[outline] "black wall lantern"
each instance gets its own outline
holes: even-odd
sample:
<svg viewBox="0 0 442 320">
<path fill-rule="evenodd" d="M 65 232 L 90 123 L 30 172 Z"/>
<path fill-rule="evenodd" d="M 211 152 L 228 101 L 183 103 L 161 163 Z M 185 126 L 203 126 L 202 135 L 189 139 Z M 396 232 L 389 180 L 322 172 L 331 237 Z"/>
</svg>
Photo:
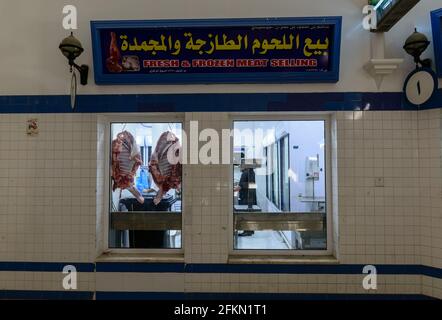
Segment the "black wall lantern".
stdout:
<svg viewBox="0 0 442 320">
<path fill-rule="evenodd" d="M 81 55 L 84 50 L 79 40 L 74 37 L 71 31 L 71 35 L 62 40 L 59 46 L 59 48 L 64 56 L 68 59 L 70 67 L 70 72 L 73 73 L 73 67 L 79 71 L 80 75 L 80 83 L 86 86 L 88 78 L 89 66 L 85 65 L 84 64 L 80 66 L 75 63 L 75 59 Z"/>
<path fill-rule="evenodd" d="M 419 64 L 423 67 L 430 68 L 432 63 L 430 59 L 421 60 L 420 55 L 426 50 L 430 43 L 430 42 L 424 34 L 417 32 L 417 29 L 415 29 L 414 33 L 408 37 L 403 47 L 406 52 L 413 57 L 417 68 Z"/>
</svg>

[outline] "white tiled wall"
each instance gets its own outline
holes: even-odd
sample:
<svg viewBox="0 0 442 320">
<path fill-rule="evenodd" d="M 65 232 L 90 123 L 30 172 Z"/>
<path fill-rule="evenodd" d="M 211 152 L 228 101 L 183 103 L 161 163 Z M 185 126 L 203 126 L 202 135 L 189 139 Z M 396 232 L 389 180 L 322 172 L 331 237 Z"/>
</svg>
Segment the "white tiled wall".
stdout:
<svg viewBox="0 0 442 320">
<path fill-rule="evenodd" d="M 63 291 L 63 279 L 66 275 L 59 272 L 0 272 L 0 284 L 1 282 L 0 290 L 22 290 L 45 291 Z M 77 279 L 77 291 L 95 291 L 95 273 L 82 273 Z"/>
<path fill-rule="evenodd" d="M 355 294 L 371 294 L 375 293 L 390 294 L 415 294 L 420 292 L 420 276 L 380 276 L 378 280 L 378 288 L 376 292 L 372 291 L 365 291 L 362 286 L 363 275 L 337 275 L 329 274 L 313 275 L 305 274 L 299 275 L 283 274 L 190 274 L 186 283 L 186 288 L 188 292 L 222 292 L 233 293 L 237 292 L 244 293 L 263 293 L 267 292 L 282 293 L 298 292 L 299 293 L 321 293 L 346 294 L 350 293 Z"/>
<path fill-rule="evenodd" d="M 419 180 L 419 196 L 421 212 L 421 231 L 420 229 L 422 263 L 431 266 L 438 268 L 442 268 L 442 109 L 436 109 L 435 110 L 421 111 L 418 116 L 419 150 Z M 423 288 L 424 293 L 442 298 L 442 280 L 424 277 Z"/>
<path fill-rule="evenodd" d="M 1 114 L 0 122 L 0 261 L 69 262 L 88 262 L 94 258 L 95 238 L 95 196 L 96 174 L 96 135 L 97 129 L 95 117 L 84 115 L 53 114 L 49 115 L 9 115 Z M 0 289 L 41 290 L 62 290 L 63 273 L 42 272 L 0 272 Z M 78 290 L 93 290 L 95 283 L 93 274 L 83 273 L 78 283 Z M 30 118 L 37 118 L 40 128 L 38 137 L 30 137 L 26 135 L 26 121 Z"/>
<path fill-rule="evenodd" d="M 339 243 L 340 261 L 344 263 L 383 264 L 420 264 L 419 227 L 420 220 L 418 167 L 419 163 L 417 126 L 417 112 L 343 112 L 337 114 L 338 130 L 337 140 L 338 148 L 338 177 L 339 219 L 340 239 Z M 381 186 L 376 186 L 376 178 L 383 179 Z"/>
<path fill-rule="evenodd" d="M 442 209 L 441 205 L 442 193 L 441 156 L 441 110 L 432 110 L 419 113 L 419 158 L 420 156 L 419 177 L 420 181 L 419 186 L 420 191 L 419 196 L 422 219 L 421 231 L 422 251 L 422 261 L 424 264 L 436 267 L 442 267 Z"/>
<path fill-rule="evenodd" d="M 69 261 L 84 262 L 91 261 L 95 244 L 95 220 L 96 154 L 96 118 L 89 115 L 56 114 L 46 115 L 8 115 L 2 114 L 0 118 L 0 229 L 0 255 L 2 261 L 33 261 L 60 262 Z M 31 117 L 38 118 L 41 133 L 35 137 L 26 136 L 26 120 Z"/>
<path fill-rule="evenodd" d="M 97 159 L 96 170 L 96 224 L 95 226 L 96 230 L 95 237 L 96 241 L 95 252 L 95 256 L 99 256 L 104 252 L 106 244 L 105 238 L 106 234 L 104 228 L 107 228 L 106 220 L 108 217 L 106 211 L 105 199 L 104 195 L 108 192 L 106 189 L 107 184 L 106 173 L 106 161 L 111 156 L 106 154 L 110 149 L 106 145 L 107 138 L 105 138 L 107 127 L 106 118 L 99 116 L 97 117 L 96 154 Z"/>
<path fill-rule="evenodd" d="M 339 262 L 347 264 L 422 264 L 442 268 L 442 253 L 441 194 L 442 114 L 440 109 L 427 111 L 337 112 L 332 116 L 333 202 L 335 249 Z M 73 262 L 93 262 L 103 248 L 103 223 L 106 216 L 103 212 L 104 174 L 104 123 L 99 116 L 91 114 L 67 114 L 9 115 L 1 114 L 0 122 L 0 261 Z M 232 233 L 229 226 L 231 196 L 229 165 L 185 165 L 184 170 L 184 243 L 185 263 L 227 263 L 229 251 L 228 240 Z M 164 280 L 164 291 L 213 292 L 278 292 L 365 293 L 361 286 L 362 275 L 190 274 L 172 275 L 176 282 L 169 287 L 170 274 L 157 274 L 154 278 L 159 281 Z M 381 276 L 378 293 L 422 293 L 442 297 L 442 281 L 427 277 L 405 276 Z M 88 276 L 84 288 L 140 291 L 136 274 L 127 276 L 109 273 Z M 185 113 L 185 127 L 192 120 L 198 120 L 200 128 L 229 129 L 230 123 L 228 113 Z M 30 289 L 22 280 L 24 272 L 0 272 L 0 289 Z M 39 118 L 40 134 L 34 138 L 26 136 L 26 119 L 34 117 Z M 48 287 L 41 273 L 25 273 L 33 279 L 32 288 L 44 289 Z M 145 291 L 156 291 L 150 287 L 151 275 L 139 275 L 140 283 L 146 286 Z M 377 186 L 376 178 L 383 178 L 383 186 Z"/>
<path fill-rule="evenodd" d="M 335 245 L 333 247 L 333 257 L 340 257 L 340 249 L 338 244 L 340 243 L 340 235 L 339 228 L 340 224 L 339 211 L 339 188 L 340 184 L 338 180 L 339 174 L 339 167 L 338 154 L 340 151 L 338 144 L 338 125 L 341 126 L 343 122 L 337 120 L 342 120 L 342 116 L 338 113 L 334 113 L 331 118 L 331 128 L 330 132 L 331 150 L 331 159 L 332 181 L 332 208 L 333 237 L 333 241 Z"/>
<path fill-rule="evenodd" d="M 186 263 L 226 263 L 228 256 L 228 236 L 234 232 L 229 230 L 229 216 L 225 214 L 230 211 L 229 205 L 231 192 L 229 188 L 230 182 L 228 178 L 230 175 L 230 165 L 210 165 L 192 164 L 186 166 L 185 177 L 186 181 L 185 192 L 189 200 L 184 202 L 184 210 L 189 217 L 185 219 L 185 249 L 190 248 L 190 251 L 185 250 L 185 259 Z M 225 113 L 187 113 L 185 127 L 189 129 L 190 121 L 198 121 L 200 131 L 205 129 L 210 128 L 220 131 L 225 128 L 230 128 L 229 116 Z M 205 142 L 199 142 L 201 146 Z"/>
</svg>

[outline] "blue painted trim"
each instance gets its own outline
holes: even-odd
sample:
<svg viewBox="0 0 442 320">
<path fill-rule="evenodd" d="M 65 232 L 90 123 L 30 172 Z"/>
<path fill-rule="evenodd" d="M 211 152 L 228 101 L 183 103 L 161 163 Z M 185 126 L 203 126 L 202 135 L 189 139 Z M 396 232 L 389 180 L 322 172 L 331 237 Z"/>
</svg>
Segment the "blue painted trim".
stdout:
<svg viewBox="0 0 442 320">
<path fill-rule="evenodd" d="M 158 301 L 165 300 L 255 300 L 282 301 L 298 300 L 305 301 L 312 301 L 367 300 L 438 300 L 435 298 L 417 294 L 340 294 L 280 293 L 205 293 L 201 292 L 195 293 L 173 292 L 110 292 L 96 291 L 96 300 L 154 300 Z M 18 290 L 0 290 L 0 299 L 6 299 L 57 300 L 92 300 L 95 292 L 83 291 L 50 291 Z"/>
<path fill-rule="evenodd" d="M 319 17 L 281 18 L 277 17 L 267 18 L 216 19 L 191 19 L 169 20 L 140 20 L 90 21 L 93 53 L 95 83 L 104 85 L 117 84 L 129 85 L 134 84 L 159 84 L 222 83 L 288 83 L 335 82 L 339 81 L 340 54 L 342 21 L 342 16 L 334 16 L 330 17 Z M 101 47 L 100 34 L 100 29 L 134 28 L 195 27 L 250 26 L 300 25 L 334 25 L 333 52 L 330 71 L 321 73 L 295 72 L 280 72 L 272 74 L 246 73 L 204 74 L 164 74 L 159 75 L 137 74 L 131 75 L 107 74 L 103 73 L 103 60 Z"/>
<path fill-rule="evenodd" d="M 99 263 L 73 263 L 79 272 L 121 272 L 154 273 L 230 273 L 282 274 L 361 274 L 364 265 L 310 265 L 254 264 L 195 264 L 167 263 Z M 371 294 L 314 294 L 292 293 L 201 293 L 169 292 L 106 292 L 96 291 L 96 300 L 228 300 L 428 300 L 433 298 L 421 295 L 401 294 L 397 295 Z M 48 299 L 89 300 L 93 298 L 94 292 L 82 291 L 0 290 L 0 299 Z M 442 268 L 418 265 L 376 265 L 378 274 L 391 275 L 420 275 L 442 279 Z M 67 263 L 21 262 L 0 262 L 0 271 L 60 272 Z"/>
<path fill-rule="evenodd" d="M 417 294 L 338 294 L 282 293 L 205 293 L 201 292 L 195 293 L 173 292 L 110 292 L 96 291 L 96 300 L 193 300 L 258 300 L 281 301 L 297 300 L 308 301 L 368 300 L 438 300 L 435 298 Z M 44 300 L 92 300 L 95 292 L 81 291 L 44 291 L 22 290 L 0 290 L 0 299 L 21 299 Z"/>
<path fill-rule="evenodd" d="M 70 113 L 73 111 L 70 107 L 70 97 L 66 95 L 33 95 L 19 96 L 13 95 L 15 96 L 0 96 L 0 113 Z"/>
<path fill-rule="evenodd" d="M 93 298 L 94 292 L 82 291 L 44 291 L 22 290 L 0 290 L 0 299 L 9 299 L 13 300 L 15 299 L 19 300 L 23 299 L 38 300 L 92 300 Z"/>
<path fill-rule="evenodd" d="M 185 300 L 186 296 L 185 292 L 112 292 L 96 291 L 96 300 Z"/>
<path fill-rule="evenodd" d="M 362 274 L 362 271 L 365 265 L 335 264 L 337 265 L 317 264 L 300 264 L 296 265 L 282 264 L 188 264 L 186 268 L 185 272 L 192 273 L 247 273 L 270 274 Z M 422 266 L 418 265 L 376 265 L 378 274 L 395 275 L 403 274 L 404 275 L 422 275 Z"/>
<path fill-rule="evenodd" d="M 442 8 L 431 12 L 431 18 L 433 38 L 433 42 L 435 55 L 437 74 L 439 78 L 442 78 Z"/>
<path fill-rule="evenodd" d="M 102 263 L 98 262 L 96 265 L 96 272 L 124 272 L 147 273 L 183 273 L 185 269 L 183 263 Z"/>
<path fill-rule="evenodd" d="M 365 265 L 359 264 L 196 264 L 166 263 L 102 263 L 98 262 L 96 265 L 96 272 L 128 272 L 151 273 L 221 273 L 274 274 L 361 274 Z M 391 275 L 425 275 L 436 278 L 442 278 L 442 269 L 428 266 L 416 265 L 375 265 L 377 269 L 378 274 Z"/>
<path fill-rule="evenodd" d="M 173 263 L 127 263 L 121 262 L 117 263 L 109 262 L 85 263 L 39 262 L 0 262 L 0 271 L 61 272 L 66 265 L 74 265 L 78 272 L 125 272 L 148 273 L 247 273 L 270 274 L 361 274 L 362 270 L 365 265 L 359 264 L 195 264 Z M 394 275 L 422 275 L 442 279 L 442 268 L 419 265 L 392 265 L 375 265 L 379 274 Z"/>
<path fill-rule="evenodd" d="M 63 268 L 68 265 L 72 265 L 76 267 L 77 272 L 95 272 L 95 263 L 73 263 L 67 262 L 63 263 L 59 262 L 0 262 L 0 271 L 14 271 L 37 272 L 62 272 Z"/>
<path fill-rule="evenodd" d="M 0 96 L 0 113 L 72 113 L 145 112 L 275 112 L 306 111 L 310 112 L 321 111 L 356 111 L 360 110 L 383 111 L 417 111 L 416 107 L 408 103 L 402 92 L 389 92 L 377 93 L 365 92 L 325 93 L 254 93 L 248 94 L 244 93 L 198 94 L 157 94 L 153 95 L 145 94 L 95 95 L 77 95 L 77 106 L 75 110 L 71 109 L 69 96 L 59 95 L 29 96 Z M 430 101 L 420 107 L 420 109 L 442 108 L 442 89 L 439 89 Z"/>
<path fill-rule="evenodd" d="M 442 268 L 437 268 L 429 266 L 424 266 L 426 265 L 422 266 L 421 267 L 421 274 L 424 276 L 432 277 L 435 278 L 442 279 Z"/>
<path fill-rule="evenodd" d="M 96 300 L 228 300 L 232 301 L 243 300 L 259 300 L 282 301 L 292 300 L 313 301 L 327 301 L 350 300 L 438 300 L 429 296 L 414 294 L 334 294 L 286 293 L 195 293 L 173 292 L 108 292 L 96 291 Z"/>
</svg>

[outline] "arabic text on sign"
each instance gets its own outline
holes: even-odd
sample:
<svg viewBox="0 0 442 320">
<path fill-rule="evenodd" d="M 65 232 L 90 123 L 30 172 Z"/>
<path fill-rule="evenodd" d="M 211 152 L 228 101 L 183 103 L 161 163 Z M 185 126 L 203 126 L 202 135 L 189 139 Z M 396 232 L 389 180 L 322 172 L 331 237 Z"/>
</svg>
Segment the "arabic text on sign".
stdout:
<svg viewBox="0 0 442 320">
<path fill-rule="evenodd" d="M 192 33 L 186 32 L 183 36 L 187 39 L 184 47 L 179 39 L 174 40 L 171 36 L 161 35 L 159 40 L 147 40 L 140 42 L 135 36 L 130 44 L 127 34 L 119 36 L 122 41 L 121 48 L 122 52 L 129 51 L 135 52 L 138 51 L 150 52 L 153 56 L 160 52 L 168 52 L 172 55 L 178 56 L 182 51 L 183 48 L 189 51 L 197 52 L 201 55 L 206 54 L 210 55 L 215 52 L 224 51 L 237 51 L 246 50 L 250 47 L 253 54 L 265 55 L 270 51 L 280 50 L 281 51 L 297 50 L 301 49 L 299 34 L 295 36 L 292 34 L 286 35 L 285 33 L 280 39 L 276 38 L 266 39 L 254 39 L 249 47 L 249 39 L 247 35 L 239 35 L 235 38 L 229 38 L 226 34 L 218 35 L 208 34 L 207 40 L 199 39 L 194 39 Z M 304 40 L 303 53 L 305 57 L 328 55 L 329 45 L 329 39 L 325 38 L 324 43 L 319 39 L 315 41 L 309 37 Z"/>
</svg>

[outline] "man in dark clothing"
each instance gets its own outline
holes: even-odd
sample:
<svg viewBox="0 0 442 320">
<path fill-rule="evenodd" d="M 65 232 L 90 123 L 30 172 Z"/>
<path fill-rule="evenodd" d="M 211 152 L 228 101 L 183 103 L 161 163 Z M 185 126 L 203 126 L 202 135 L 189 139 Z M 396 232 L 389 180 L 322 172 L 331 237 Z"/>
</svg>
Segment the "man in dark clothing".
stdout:
<svg viewBox="0 0 442 320">
<path fill-rule="evenodd" d="M 257 205 L 256 192 L 256 188 L 250 188 L 250 184 L 255 184 L 255 171 L 251 168 L 246 168 L 242 170 L 241 177 L 239 183 L 239 198 L 238 203 L 241 205 L 247 205 L 251 209 L 253 205 Z"/>
<path fill-rule="evenodd" d="M 255 185 L 255 171 L 251 168 L 244 168 L 241 175 L 240 179 L 239 184 L 236 190 L 239 192 L 238 197 L 238 205 L 247 205 L 249 209 L 253 209 L 253 205 L 257 205 L 256 187 L 251 187 L 251 185 Z M 250 236 L 254 234 L 254 231 L 242 231 L 244 232 L 237 235 L 241 236 Z"/>
</svg>

